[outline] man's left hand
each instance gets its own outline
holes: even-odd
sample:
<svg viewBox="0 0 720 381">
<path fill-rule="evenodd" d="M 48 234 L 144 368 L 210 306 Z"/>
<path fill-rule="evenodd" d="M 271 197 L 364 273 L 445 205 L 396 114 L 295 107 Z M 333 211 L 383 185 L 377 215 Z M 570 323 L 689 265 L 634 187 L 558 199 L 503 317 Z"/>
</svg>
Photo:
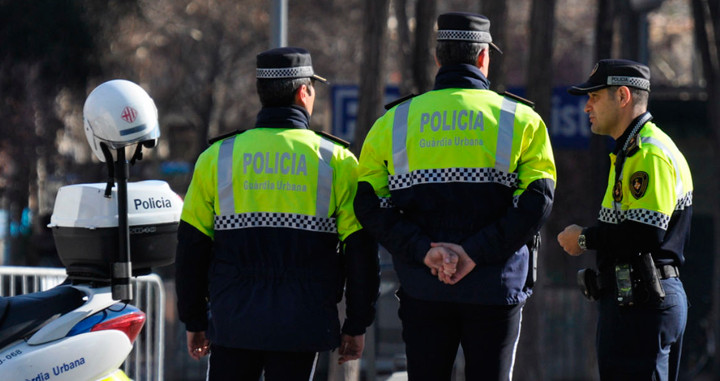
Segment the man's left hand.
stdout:
<svg viewBox="0 0 720 381">
<path fill-rule="evenodd" d="M 364 335 L 351 336 L 344 333 L 341 337 L 341 343 L 339 349 L 339 355 L 338 364 L 342 365 L 344 363 L 348 361 L 360 359 L 362 355 L 364 347 Z"/>
<path fill-rule="evenodd" d="M 439 248 L 445 248 L 451 251 L 457 258 L 453 273 L 444 273 L 442 272 L 438 274 L 439 279 L 444 283 L 451 285 L 454 285 L 462 279 L 476 267 L 476 263 L 471 259 L 462 246 L 454 243 L 440 242 L 432 242 L 431 245 L 432 249 Z"/>
</svg>

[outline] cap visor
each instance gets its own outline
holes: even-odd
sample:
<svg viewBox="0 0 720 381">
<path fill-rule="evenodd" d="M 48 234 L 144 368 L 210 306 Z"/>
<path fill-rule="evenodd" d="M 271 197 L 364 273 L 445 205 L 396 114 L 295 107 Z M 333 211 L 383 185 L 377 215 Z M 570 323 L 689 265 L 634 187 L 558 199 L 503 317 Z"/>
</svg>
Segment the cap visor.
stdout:
<svg viewBox="0 0 720 381">
<path fill-rule="evenodd" d="M 571 87 L 567 89 L 567 92 L 572 95 L 584 95 L 590 92 L 599 90 L 608 86 L 604 85 L 591 84 L 587 82 L 582 84 Z"/>
<path fill-rule="evenodd" d="M 315 74 L 313 74 L 311 78 L 312 78 L 325 84 L 329 84 L 329 81 L 326 79 L 322 77 Z"/>
<path fill-rule="evenodd" d="M 503 54 L 502 50 L 496 45 L 494 43 L 490 42 L 489 45 L 495 50 L 501 54 Z"/>
</svg>

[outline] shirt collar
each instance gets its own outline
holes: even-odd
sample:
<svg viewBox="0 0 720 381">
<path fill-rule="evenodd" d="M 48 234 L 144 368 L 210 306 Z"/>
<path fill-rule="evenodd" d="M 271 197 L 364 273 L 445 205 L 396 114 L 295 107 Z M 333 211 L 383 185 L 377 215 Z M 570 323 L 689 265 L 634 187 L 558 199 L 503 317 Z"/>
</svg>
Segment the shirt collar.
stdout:
<svg viewBox="0 0 720 381">
<path fill-rule="evenodd" d="M 309 123 L 310 115 L 305 108 L 295 105 L 280 107 L 263 107 L 258 114 L 256 120 L 255 127 L 276 128 L 290 128 L 309 129 Z"/>
<path fill-rule="evenodd" d="M 467 64 L 456 64 L 454 65 L 444 65 L 439 69 L 435 79 L 435 83 L 434 90 L 438 90 L 450 88 L 481 89 L 487 90 L 490 86 L 490 82 L 480 70 L 475 66 Z"/>
<path fill-rule="evenodd" d="M 643 125 L 652 119 L 652 117 L 646 110 L 646 112 L 638 116 L 632 120 L 623 133 L 617 140 L 614 148 L 613 153 L 617 155 L 622 148 L 625 144 L 625 142 L 632 136 L 630 136 L 635 129 L 635 135 L 638 135 L 640 130 L 643 126 L 638 126 L 637 130 L 635 125 L 645 118 L 649 118 Z M 648 114 L 648 117 L 645 115 Z"/>
</svg>

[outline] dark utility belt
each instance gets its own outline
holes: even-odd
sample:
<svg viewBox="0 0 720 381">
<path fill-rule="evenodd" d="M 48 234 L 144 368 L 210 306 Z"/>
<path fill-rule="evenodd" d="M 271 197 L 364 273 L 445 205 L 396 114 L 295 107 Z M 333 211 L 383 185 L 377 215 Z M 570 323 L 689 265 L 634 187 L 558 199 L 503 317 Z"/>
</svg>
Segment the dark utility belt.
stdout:
<svg viewBox="0 0 720 381">
<path fill-rule="evenodd" d="M 658 304 L 664 300 L 665 293 L 660 280 L 679 277 L 679 270 L 677 266 L 671 265 L 655 265 L 651 254 L 640 254 L 628 263 L 617 262 L 613 272 L 598 274 L 594 269 L 583 269 L 578 272 L 577 281 L 584 296 L 591 300 L 598 300 L 601 295 L 614 292 L 617 303 L 621 306 L 632 306 L 638 304 Z"/>
</svg>

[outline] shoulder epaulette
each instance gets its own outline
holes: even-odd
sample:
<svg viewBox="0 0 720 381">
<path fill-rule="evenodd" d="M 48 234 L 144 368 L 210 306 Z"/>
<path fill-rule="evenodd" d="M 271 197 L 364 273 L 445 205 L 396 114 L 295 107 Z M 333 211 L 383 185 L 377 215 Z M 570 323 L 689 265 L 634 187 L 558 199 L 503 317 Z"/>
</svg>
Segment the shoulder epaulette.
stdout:
<svg viewBox="0 0 720 381">
<path fill-rule="evenodd" d="M 514 94 L 505 91 L 502 95 L 506 96 L 510 98 L 526 105 L 529 106 L 534 109 L 535 104 L 531 101 Z"/>
<path fill-rule="evenodd" d="M 248 130 L 234 130 L 234 131 L 215 137 L 208 140 L 208 144 L 211 145 L 218 141 L 223 140 L 227 138 L 244 132 Z"/>
<path fill-rule="evenodd" d="M 317 131 L 313 130 L 316 134 L 320 135 L 329 139 L 341 145 L 346 148 L 350 147 L 351 143 L 340 138 L 330 134 L 323 131 Z"/>
<path fill-rule="evenodd" d="M 399 98 L 385 105 L 384 108 L 387 110 L 389 110 L 395 106 L 403 102 L 416 96 L 417 96 L 417 94 L 411 93 L 407 95 Z"/>
</svg>

